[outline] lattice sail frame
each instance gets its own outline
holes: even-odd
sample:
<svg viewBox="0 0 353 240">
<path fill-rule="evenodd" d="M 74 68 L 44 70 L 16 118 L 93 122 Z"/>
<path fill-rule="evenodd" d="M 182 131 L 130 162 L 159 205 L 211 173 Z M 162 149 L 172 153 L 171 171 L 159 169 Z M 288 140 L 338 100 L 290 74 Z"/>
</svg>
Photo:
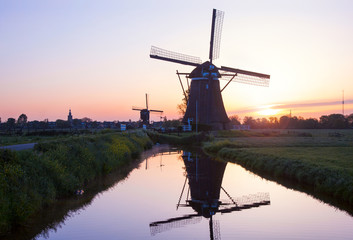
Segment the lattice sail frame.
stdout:
<svg viewBox="0 0 353 240">
<path fill-rule="evenodd" d="M 189 218 L 188 218 L 174 219 L 171 221 L 166 221 L 158 223 L 154 223 L 150 224 L 150 230 L 151 236 L 155 236 L 156 234 L 171 230 L 172 229 L 176 228 L 180 228 L 190 224 L 196 224 L 201 222 L 202 218 L 202 216 L 194 216 Z"/>
<path fill-rule="evenodd" d="M 270 202 L 270 196 L 268 192 L 258 192 L 260 193 L 252 194 L 251 194 L 231 199 L 234 201 L 224 200 L 220 201 L 224 204 L 221 204 L 222 207 L 229 205 L 234 205 L 238 207 L 242 207 L 252 205 L 261 204 L 265 204 Z"/>
<path fill-rule="evenodd" d="M 270 78 L 265 78 L 247 75 L 238 73 L 239 74 L 231 73 L 233 72 L 220 71 L 221 76 L 220 80 L 224 80 L 229 81 L 234 75 L 232 82 L 237 82 L 239 83 L 251 85 L 265 87 L 269 87 Z"/>
<path fill-rule="evenodd" d="M 214 32 L 214 36 L 213 41 L 214 41 L 213 45 L 213 49 L 212 60 L 217 59 L 219 58 L 220 52 L 221 35 L 222 31 L 223 22 L 224 16 L 224 12 L 219 10 L 216 10 L 215 28 Z"/>
<path fill-rule="evenodd" d="M 200 58 L 198 57 L 193 56 L 179 53 L 167 50 L 153 46 L 151 47 L 150 56 L 156 56 L 165 58 L 170 59 L 177 60 L 179 61 L 192 63 L 200 65 L 202 62 Z"/>
</svg>

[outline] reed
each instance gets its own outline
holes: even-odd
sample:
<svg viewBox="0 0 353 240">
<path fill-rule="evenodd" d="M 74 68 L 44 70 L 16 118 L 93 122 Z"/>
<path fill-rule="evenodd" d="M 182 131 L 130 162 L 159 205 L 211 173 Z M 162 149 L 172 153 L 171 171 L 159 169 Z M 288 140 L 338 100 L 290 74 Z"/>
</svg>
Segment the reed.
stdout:
<svg viewBox="0 0 353 240">
<path fill-rule="evenodd" d="M 76 191 L 82 189 L 91 181 L 100 176 L 130 164 L 132 160 L 138 156 L 143 150 L 151 147 L 152 143 L 145 132 L 137 132 L 128 134 L 118 133 L 109 133 L 65 138 L 67 139 L 36 144 L 34 151 L 27 151 L 15 152 L 8 150 L 0 150 L 0 235 L 7 233 L 14 226 L 25 222 L 30 216 L 43 207 L 61 198 L 74 195 Z"/>
</svg>

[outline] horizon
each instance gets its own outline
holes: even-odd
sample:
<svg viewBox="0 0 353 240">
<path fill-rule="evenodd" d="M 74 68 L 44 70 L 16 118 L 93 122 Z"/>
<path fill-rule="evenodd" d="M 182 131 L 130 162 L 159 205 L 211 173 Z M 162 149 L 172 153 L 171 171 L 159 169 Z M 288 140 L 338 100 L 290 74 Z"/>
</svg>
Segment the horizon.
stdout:
<svg viewBox="0 0 353 240">
<path fill-rule="evenodd" d="M 353 60 L 353 32 L 351 28 L 353 1 L 305 1 L 287 2 L 273 0 L 265 2 L 220 1 L 216 3 L 209 1 L 180 2 L 167 4 L 138 2 L 88 1 L 84 3 L 65 1 L 34 1 L 30 3 L 0 2 L 0 33 L 3 37 L 0 43 L 0 117 L 4 123 L 10 117 L 17 119 L 22 112 L 27 115 L 29 121 L 66 119 L 70 107 L 75 118 L 88 117 L 97 121 L 125 119 L 139 120 L 139 113 L 131 110 L 132 106 L 145 106 L 144 94 L 148 93 L 151 108 L 164 110 L 167 120 L 180 118 L 176 105 L 181 103 L 183 96 L 175 71 L 190 72 L 193 68 L 148 58 L 151 45 L 205 59 L 208 52 L 212 8 L 216 8 L 225 12 L 221 41 L 220 58 L 214 62 L 218 66 L 225 65 L 272 75 L 268 88 L 231 83 L 222 94 L 225 108 L 229 117 L 233 115 L 263 117 L 277 116 L 291 113 L 295 116 L 318 118 L 323 115 L 342 113 L 342 90 L 345 98 L 345 116 L 353 113 L 353 96 L 350 73 Z M 152 121 L 160 116 L 151 114 Z M 221 81 L 222 87 L 227 82 Z"/>
</svg>

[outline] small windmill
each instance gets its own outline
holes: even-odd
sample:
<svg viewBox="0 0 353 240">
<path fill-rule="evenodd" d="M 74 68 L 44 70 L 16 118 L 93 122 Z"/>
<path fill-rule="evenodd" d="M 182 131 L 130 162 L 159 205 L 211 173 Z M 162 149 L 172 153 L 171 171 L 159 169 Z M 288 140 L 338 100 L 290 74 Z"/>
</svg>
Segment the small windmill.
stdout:
<svg viewBox="0 0 353 240">
<path fill-rule="evenodd" d="M 186 124 L 191 119 L 199 123 L 211 126 L 213 130 L 225 129 L 229 128 L 229 119 L 226 113 L 223 102 L 221 93 L 228 85 L 231 81 L 260 86 L 269 86 L 270 75 L 263 74 L 224 66 L 217 67 L 213 64 L 213 60 L 217 59 L 219 55 L 220 44 L 224 12 L 213 9 L 210 46 L 209 55 L 209 61 L 202 63 L 200 58 L 179 53 L 173 52 L 152 46 L 150 56 L 151 58 L 197 67 L 190 73 L 181 73 L 177 72 L 183 91 L 184 95 L 188 102 L 186 111 L 182 121 Z M 180 79 L 180 75 L 185 75 L 187 79 L 191 78 L 191 82 L 189 90 L 190 93 L 188 97 Z M 227 79 L 228 83 L 220 90 L 219 78 Z"/>
<path fill-rule="evenodd" d="M 140 111 L 140 119 L 142 123 L 142 124 L 149 125 L 150 121 L 150 112 L 154 112 L 161 113 L 162 115 L 163 111 L 161 110 L 153 110 L 149 109 L 148 104 L 148 95 L 146 92 L 146 108 L 142 108 L 132 107 L 132 110 Z"/>
</svg>

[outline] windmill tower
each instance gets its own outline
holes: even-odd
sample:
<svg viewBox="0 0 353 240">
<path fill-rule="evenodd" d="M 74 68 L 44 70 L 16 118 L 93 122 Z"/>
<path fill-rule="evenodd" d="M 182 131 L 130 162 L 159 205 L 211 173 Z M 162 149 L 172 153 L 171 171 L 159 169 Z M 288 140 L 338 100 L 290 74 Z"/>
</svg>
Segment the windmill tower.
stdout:
<svg viewBox="0 0 353 240">
<path fill-rule="evenodd" d="M 152 110 L 148 108 L 148 96 L 146 92 L 146 108 L 142 108 L 132 107 L 132 110 L 140 111 L 140 119 L 142 123 L 142 124 L 149 125 L 150 121 L 150 112 L 154 112 L 163 113 L 163 111 L 161 110 Z"/>
<path fill-rule="evenodd" d="M 213 9 L 210 46 L 209 55 L 209 61 L 202 63 L 200 58 L 173 52 L 152 46 L 150 54 L 151 58 L 192 66 L 196 68 L 190 73 L 181 73 L 177 72 L 185 97 L 188 102 L 186 111 L 182 121 L 186 124 L 190 118 L 200 124 L 209 126 L 214 130 L 228 129 L 230 121 L 225 110 L 221 93 L 228 85 L 231 81 L 260 86 L 269 86 L 270 75 L 247 71 L 239 69 L 222 66 L 218 67 L 213 64 L 213 60 L 217 59 L 219 56 L 220 43 L 224 12 Z M 189 96 L 187 96 L 179 75 L 185 75 L 186 79 L 191 79 L 191 83 L 189 89 Z M 229 81 L 221 90 L 219 80 L 221 78 Z"/>
</svg>

